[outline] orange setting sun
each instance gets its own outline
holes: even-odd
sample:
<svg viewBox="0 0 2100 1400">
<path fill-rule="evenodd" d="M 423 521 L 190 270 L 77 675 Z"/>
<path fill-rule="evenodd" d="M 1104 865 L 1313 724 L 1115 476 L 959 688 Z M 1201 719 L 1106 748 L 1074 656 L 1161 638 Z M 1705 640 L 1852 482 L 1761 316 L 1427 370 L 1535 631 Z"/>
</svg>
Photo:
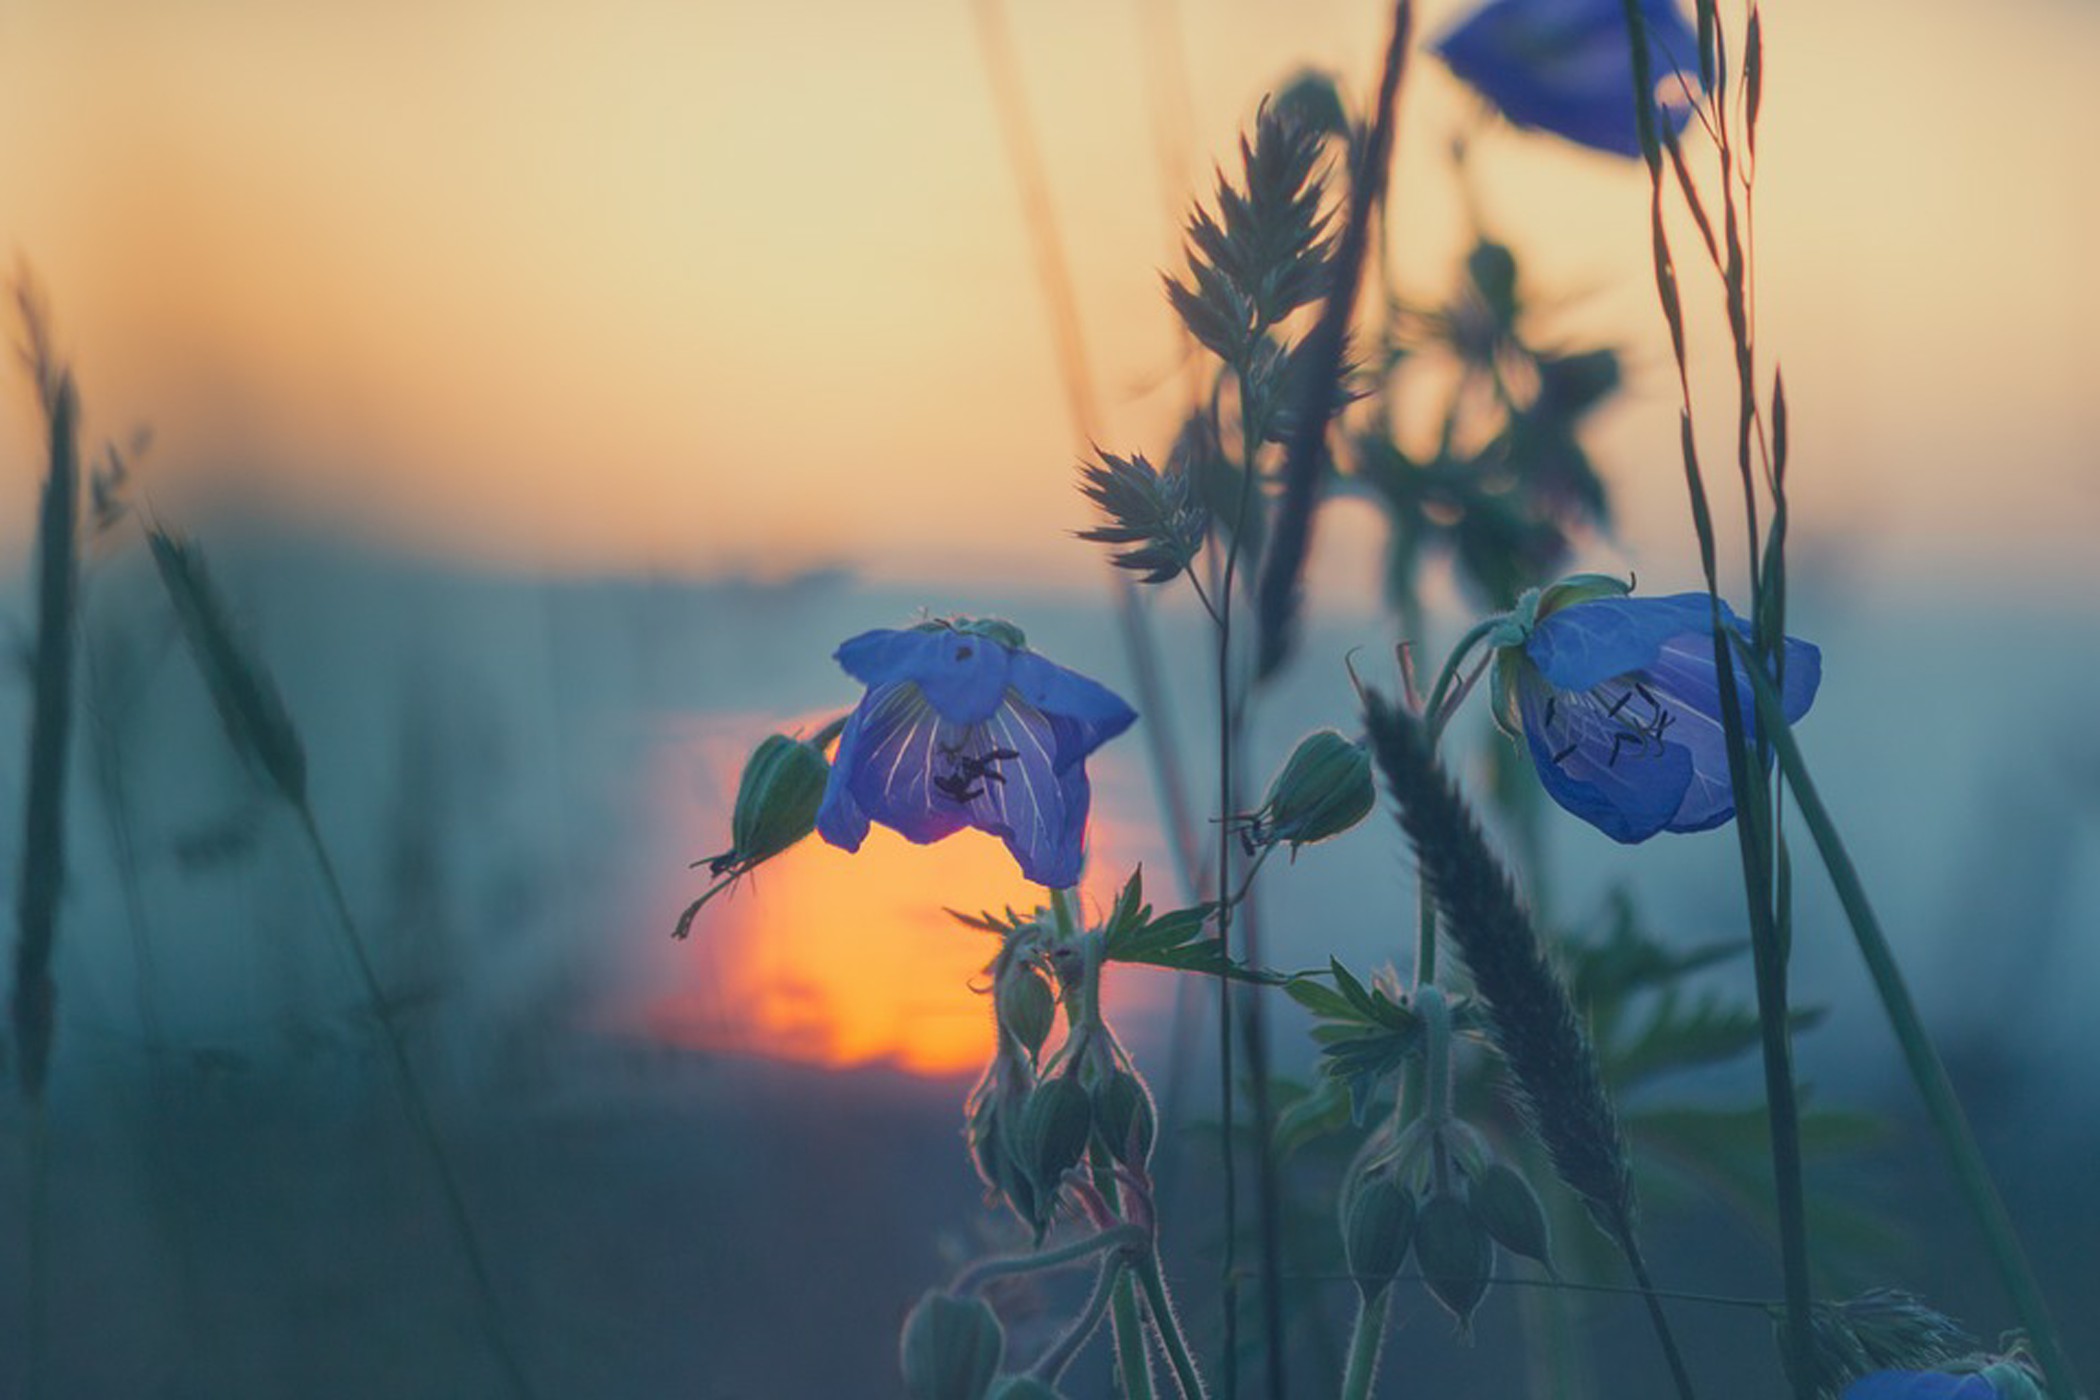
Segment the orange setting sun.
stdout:
<svg viewBox="0 0 2100 1400">
<path fill-rule="evenodd" d="M 1018 875 L 1012 859 L 996 839 L 968 830 L 932 846 L 918 847 L 878 825 L 858 853 L 848 855 L 813 838 L 767 865 L 701 913 L 688 941 L 656 966 L 658 984 L 643 989 L 621 1019 L 655 1039 L 690 1048 L 750 1053 L 831 1067 L 884 1063 L 918 1075 L 945 1076 L 975 1072 L 990 1056 L 993 1026 L 980 975 L 996 949 L 991 936 L 962 926 L 943 911 L 946 903 L 971 911 L 1033 908 L 1046 896 Z M 1103 858 L 1102 823 L 1095 819 L 1093 872 L 1083 890 L 1083 903 L 1091 910 L 1113 895 L 1114 865 Z M 1110 998 L 1129 1014 L 1153 989 L 1126 977 L 1111 983 Z"/>
</svg>

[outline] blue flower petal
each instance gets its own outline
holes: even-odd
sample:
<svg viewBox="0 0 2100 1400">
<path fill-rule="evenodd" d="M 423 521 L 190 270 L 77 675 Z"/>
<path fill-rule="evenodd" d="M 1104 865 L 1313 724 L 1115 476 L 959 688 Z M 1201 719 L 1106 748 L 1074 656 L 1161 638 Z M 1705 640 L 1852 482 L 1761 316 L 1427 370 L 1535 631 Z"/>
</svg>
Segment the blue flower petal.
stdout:
<svg viewBox="0 0 2100 1400">
<path fill-rule="evenodd" d="M 1076 884 L 1084 859 L 1084 835 L 1091 793 L 1083 764 L 1076 758 L 1060 764 L 1059 755 L 1080 746 L 1079 721 L 1049 715 L 1015 695 L 982 726 L 979 753 L 1015 755 L 993 763 L 981 783 L 982 793 L 969 803 L 972 824 L 1001 837 L 1028 879 L 1053 888 Z"/>
<path fill-rule="evenodd" d="M 843 667 L 870 687 L 843 729 L 817 822 L 820 833 L 834 845 L 857 850 L 872 821 L 891 826 L 913 842 L 931 843 L 970 825 L 1003 840 L 1028 878 L 1058 888 L 1076 883 L 1083 862 L 1090 789 L 1083 762 L 1096 748 L 1134 723 L 1135 711 L 1105 687 L 982 631 L 938 625 L 915 629 L 870 631 L 845 642 L 836 654 Z"/>
<path fill-rule="evenodd" d="M 1137 717 L 1136 712 L 1115 693 L 1091 679 L 1056 664 L 1035 653 L 1024 651 L 1013 654 L 1008 677 L 1011 687 L 1028 706 L 1072 722 L 1069 742 L 1055 755 L 1059 769 L 1079 761 L 1129 727 Z"/>
<path fill-rule="evenodd" d="M 1588 692 L 1560 692 L 1528 668 L 1519 681 L 1519 706 L 1527 742 L 1543 785 L 1558 804 L 1622 843 L 1637 843 L 1664 829 L 1680 809 L 1694 772 L 1691 752 L 1679 745 L 1630 739 L 1626 727 L 1608 714 L 1609 703 Z"/>
<path fill-rule="evenodd" d="M 1525 653 L 1552 686 L 1565 691 L 1583 691 L 1646 666 L 1666 641 L 1688 632 L 1711 636 L 1709 595 L 1695 592 L 1661 597 L 1610 597 L 1573 604 L 1541 619 L 1525 644 Z M 1723 617 L 1734 623 L 1734 615 L 1723 602 Z"/>
<path fill-rule="evenodd" d="M 834 656 L 848 673 L 869 686 L 906 681 L 915 682 L 944 719 L 963 725 L 981 722 L 997 708 L 1007 688 L 1011 651 L 988 638 L 943 627 L 906 630 L 880 629 L 858 635 L 840 646 Z"/>
<path fill-rule="evenodd" d="M 1635 114 L 1632 55 L 1621 0 L 1490 0 L 1433 45 L 1453 73 L 1480 92 L 1515 125 L 1549 131 L 1588 147 L 1628 157 L 1641 155 Z M 1697 38 L 1675 0 L 1640 0 L 1658 93 L 1679 91 L 1665 80 L 1675 73 L 1687 73 L 1687 86 L 1696 85 Z M 1680 131 L 1689 116 L 1689 106 L 1674 102 L 1659 108 L 1659 115 Z"/>
<path fill-rule="evenodd" d="M 851 795 L 867 817 L 889 826 L 918 844 L 938 841 L 968 824 L 963 808 L 942 793 L 935 779 L 948 771 L 943 752 L 955 748 L 963 736 L 959 727 L 945 720 L 916 685 L 903 682 L 871 688 L 855 715 L 862 722 L 852 761 L 835 763 L 834 772 L 843 771 Z"/>
<path fill-rule="evenodd" d="M 849 716 L 840 736 L 817 817 L 817 830 L 826 842 L 849 852 L 857 852 L 867 835 L 871 821 L 852 794 L 849 778 L 858 763 L 864 716 L 868 709 L 868 695 Z"/>
<path fill-rule="evenodd" d="M 1699 632 L 1683 634 L 1666 642 L 1640 674 L 1664 712 L 1672 718 L 1665 732 L 1667 742 L 1688 752 L 1693 771 L 1679 808 L 1666 827 L 1679 833 L 1706 830 L 1726 822 L 1735 811 L 1711 636 L 1703 627 Z M 1746 723 L 1752 718 L 1752 698 L 1746 682 L 1737 687 Z"/>
<path fill-rule="evenodd" d="M 1843 1393 L 1842 1400 L 1997 1400 L 1997 1391 L 1990 1381 L 1980 1374 L 1957 1375 L 1944 1372 L 1881 1370 L 1861 1377 L 1850 1384 Z"/>
<path fill-rule="evenodd" d="M 1711 637 L 1704 630 L 1670 639 L 1639 674 L 1672 718 L 1666 738 L 1690 751 L 1694 770 L 1681 807 L 1666 828 L 1676 832 L 1699 832 L 1725 823 L 1735 812 Z M 1790 724 L 1806 714 L 1820 680 L 1820 651 L 1813 645 L 1789 638 L 1787 642 L 1787 674 L 1782 693 L 1783 712 Z M 1755 702 L 1740 658 L 1735 658 L 1737 693 L 1746 724 L 1755 720 Z"/>
<path fill-rule="evenodd" d="M 1783 715 L 1790 726 L 1808 713 L 1819 687 L 1821 674 L 1821 650 L 1813 644 L 1787 636 L 1784 643 L 1784 672 L 1781 698 Z"/>
</svg>

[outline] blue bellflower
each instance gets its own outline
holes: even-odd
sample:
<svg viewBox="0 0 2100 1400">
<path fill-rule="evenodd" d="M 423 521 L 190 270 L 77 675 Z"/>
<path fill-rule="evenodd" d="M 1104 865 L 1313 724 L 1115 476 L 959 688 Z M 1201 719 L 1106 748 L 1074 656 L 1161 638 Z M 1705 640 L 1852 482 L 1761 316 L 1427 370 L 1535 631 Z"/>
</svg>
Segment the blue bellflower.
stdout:
<svg viewBox="0 0 2100 1400">
<path fill-rule="evenodd" d="M 1595 586 L 1575 586 L 1593 595 L 1555 608 L 1550 601 L 1566 584 L 1548 590 L 1536 622 L 1515 623 L 1496 676 L 1497 714 L 1506 729 L 1520 729 L 1545 788 L 1558 804 L 1622 843 L 1641 842 L 1660 831 L 1691 832 L 1717 827 L 1735 815 L 1707 595 L 1699 592 L 1656 598 L 1594 596 Z M 1807 713 L 1820 681 L 1820 651 L 1790 636 L 1785 642 L 1782 706 L 1789 724 Z M 1739 658 L 1733 672 L 1745 725 L 1754 723 L 1755 703 Z M 1723 603 L 1723 619 L 1748 639 L 1749 631 Z"/>
<path fill-rule="evenodd" d="M 1940 1371 L 1881 1370 L 1858 1378 L 1845 1389 L 1841 1400 L 2000 1400 L 1999 1390 L 1982 1374 L 1957 1374 Z"/>
<path fill-rule="evenodd" d="M 1635 111 L 1632 54 L 1622 0 L 1490 0 L 1436 41 L 1434 49 L 1456 75 L 1483 95 L 1514 125 L 1547 131 L 1593 149 L 1628 157 L 1641 155 Z M 1658 118 L 1680 131 L 1691 113 L 1683 95 L 1697 90 L 1697 37 L 1674 0 L 1640 0 L 1659 102 Z"/>
<path fill-rule="evenodd" d="M 868 631 L 840 645 L 834 659 L 868 690 L 845 724 L 817 818 L 817 830 L 830 845 L 857 851 L 874 820 L 923 845 L 971 826 L 1002 839 L 1028 879 L 1057 889 L 1075 884 L 1081 870 L 1090 793 L 1084 762 L 1096 749 L 1134 723 L 1136 712 L 1110 690 L 1027 649 L 1020 629 L 999 621 L 956 619 L 900 630 Z"/>
</svg>

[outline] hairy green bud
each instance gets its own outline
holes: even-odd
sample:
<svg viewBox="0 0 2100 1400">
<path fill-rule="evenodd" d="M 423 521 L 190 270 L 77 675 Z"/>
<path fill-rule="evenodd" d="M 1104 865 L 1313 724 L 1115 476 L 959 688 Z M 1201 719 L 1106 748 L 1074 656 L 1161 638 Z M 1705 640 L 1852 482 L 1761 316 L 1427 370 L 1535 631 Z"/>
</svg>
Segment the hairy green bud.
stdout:
<svg viewBox="0 0 2100 1400">
<path fill-rule="evenodd" d="M 965 1299 L 936 1291 L 925 1294 L 907 1316 L 900 1342 L 900 1357 L 907 1396 L 912 1400 L 985 1400 L 1005 1349 L 1003 1330 L 991 1308 L 980 1299 Z"/>
<path fill-rule="evenodd" d="M 1077 1164 L 1085 1151 L 1092 1124 L 1092 1107 L 1086 1091 L 1070 1074 L 1060 1074 L 1034 1087 L 1022 1105 L 1015 1131 L 1015 1151 L 1036 1189 L 1038 1209 L 1037 1229 L 1043 1229 L 1065 1172 Z"/>
<path fill-rule="evenodd" d="M 1039 1056 L 1053 1024 L 1056 998 L 1042 974 L 1017 962 L 1000 968 L 994 992 L 995 1016 L 1001 1030 L 1012 1037 L 1033 1059 Z"/>
<path fill-rule="evenodd" d="M 1415 1222 L 1414 1243 L 1416 1258 L 1429 1291 L 1454 1317 L 1462 1337 L 1470 1334 L 1470 1318 L 1490 1286 L 1494 1243 L 1464 1200 L 1454 1194 L 1437 1194 L 1423 1204 Z"/>
<path fill-rule="evenodd" d="M 1475 1218 L 1496 1243 L 1518 1255 L 1536 1260 L 1551 1269 L 1549 1226 L 1541 1202 L 1527 1180 L 1513 1169 L 1499 1162 L 1489 1164 L 1472 1182 L 1468 1199 Z"/>
<path fill-rule="evenodd" d="M 1118 1068 L 1096 1085 L 1092 1094 L 1094 1125 L 1111 1154 L 1121 1163 L 1141 1167 L 1148 1161 L 1156 1133 L 1156 1115 L 1149 1091 L 1136 1075 Z"/>
<path fill-rule="evenodd" d="M 1328 728 L 1303 738 L 1270 785 L 1263 807 L 1255 814 L 1248 836 L 1257 846 L 1288 842 L 1294 849 L 1341 834 L 1362 821 L 1375 805 L 1376 793 L 1369 756 L 1363 746 Z"/>
<path fill-rule="evenodd" d="M 1366 1298 L 1389 1285 L 1405 1262 L 1416 1223 L 1416 1204 L 1413 1196 L 1390 1171 L 1377 1171 L 1364 1176 L 1344 1196 L 1343 1236 L 1349 1268 Z"/>
</svg>

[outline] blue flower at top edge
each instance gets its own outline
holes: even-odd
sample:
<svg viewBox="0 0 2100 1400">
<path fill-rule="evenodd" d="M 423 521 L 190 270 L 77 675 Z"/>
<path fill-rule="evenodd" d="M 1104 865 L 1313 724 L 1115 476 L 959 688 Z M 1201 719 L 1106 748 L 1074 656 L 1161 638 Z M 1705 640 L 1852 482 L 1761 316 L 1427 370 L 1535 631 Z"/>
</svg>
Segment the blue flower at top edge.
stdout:
<svg viewBox="0 0 2100 1400">
<path fill-rule="evenodd" d="M 1608 597 L 1573 603 L 1541 617 L 1521 644 L 1514 697 L 1524 736 L 1543 784 L 1557 803 L 1622 843 L 1640 842 L 1660 831 L 1693 832 L 1721 825 L 1734 815 L 1708 594 L 1692 593 L 1659 598 Z M 1782 707 L 1789 724 L 1807 713 L 1820 681 L 1820 651 L 1790 636 L 1785 643 Z M 1733 672 L 1745 724 L 1753 722 L 1756 708 L 1738 658 Z M 1748 629 L 1723 604 L 1723 619 L 1747 637 Z"/>
<path fill-rule="evenodd" d="M 1843 1393 L 1841 1400 L 1999 1400 L 1998 1391 L 1985 1376 L 1978 1374 L 1956 1374 L 1938 1371 L 1913 1371 L 1881 1370 L 1861 1377 L 1850 1384 Z"/>
<path fill-rule="evenodd" d="M 1443 35 L 1433 47 L 1455 75 L 1481 93 L 1516 126 L 1547 131 L 1593 149 L 1632 158 L 1641 155 L 1635 111 L 1632 54 L 1622 0 L 1490 0 Z M 1687 88 L 1697 89 L 1697 37 L 1675 0 L 1640 0 L 1658 93 L 1683 92 L 1669 81 L 1672 74 L 1687 74 Z M 1658 116 L 1680 131 L 1689 116 L 1689 105 L 1674 101 L 1658 107 Z"/>
<path fill-rule="evenodd" d="M 928 844 L 971 826 L 1002 839 L 1027 878 L 1055 889 L 1076 884 L 1083 862 L 1090 789 L 1084 765 L 1088 755 L 1134 723 L 1136 712 L 1112 691 L 1027 649 L 1017 629 L 999 622 L 956 622 L 863 633 L 840 645 L 835 655 L 844 670 L 869 687 L 843 729 L 817 820 L 818 831 L 829 844 L 857 851 L 873 821 L 890 827 L 914 842 Z"/>
</svg>

